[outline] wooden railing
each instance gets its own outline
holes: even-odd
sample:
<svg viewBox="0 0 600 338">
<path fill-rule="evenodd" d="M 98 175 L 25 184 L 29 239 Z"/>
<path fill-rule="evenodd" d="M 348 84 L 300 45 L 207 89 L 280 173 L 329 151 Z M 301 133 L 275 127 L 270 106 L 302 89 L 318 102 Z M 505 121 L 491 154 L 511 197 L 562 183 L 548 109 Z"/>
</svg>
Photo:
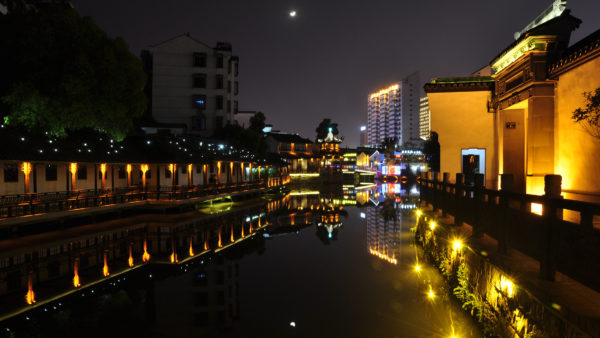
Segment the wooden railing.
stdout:
<svg viewBox="0 0 600 338">
<path fill-rule="evenodd" d="M 498 244 L 498 252 L 507 253 L 509 248 L 514 248 L 535 259 L 540 262 L 540 277 L 547 280 L 554 280 L 556 270 L 600 292 L 600 228 L 593 222 L 600 214 L 600 205 L 572 200 L 565 200 L 560 195 L 560 175 L 546 175 L 546 195 L 540 196 L 511 192 L 512 175 L 502 175 L 503 186 L 501 190 L 484 189 L 483 175 L 475 176 L 475 185 L 464 185 L 464 175 L 456 174 L 456 183 L 449 183 L 447 173 L 441 180 L 439 174 L 427 177 L 427 173 L 423 173 L 420 182 L 421 200 L 431 204 L 435 208 L 454 216 L 456 226 L 465 222 L 473 227 L 473 238 L 481 237 L 484 233 L 496 239 Z"/>
<path fill-rule="evenodd" d="M 282 185 L 286 182 L 284 178 L 270 178 L 252 182 L 221 184 L 174 186 L 162 186 L 147 191 L 140 186 L 136 186 L 108 189 L 91 189 L 85 190 L 7 195 L 0 196 L 0 218 L 7 218 L 74 209 L 124 203 L 145 200 L 178 200 L 215 195 Z"/>
</svg>

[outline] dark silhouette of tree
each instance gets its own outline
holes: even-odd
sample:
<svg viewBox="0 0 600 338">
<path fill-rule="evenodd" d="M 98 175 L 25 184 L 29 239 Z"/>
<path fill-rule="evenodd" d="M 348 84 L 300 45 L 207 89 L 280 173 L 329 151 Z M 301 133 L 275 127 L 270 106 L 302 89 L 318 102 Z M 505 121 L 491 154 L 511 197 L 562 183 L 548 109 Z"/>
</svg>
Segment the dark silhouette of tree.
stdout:
<svg viewBox="0 0 600 338">
<path fill-rule="evenodd" d="M 425 143 L 423 148 L 423 152 L 425 155 L 429 164 L 431 171 L 436 172 L 440 172 L 440 145 L 438 139 L 438 133 L 431 131 L 429 139 Z"/>
<path fill-rule="evenodd" d="M 263 136 L 262 131 L 258 132 L 250 128 L 246 129 L 236 124 L 229 124 L 216 131 L 214 138 L 224 141 L 231 145 L 251 151 L 259 156 L 264 156 L 266 153 L 266 142 Z"/>
<path fill-rule="evenodd" d="M 571 118 L 581 125 L 589 134 L 595 138 L 600 139 L 600 88 L 598 88 L 592 92 L 584 92 L 583 95 L 585 98 L 585 108 L 577 108 L 573 113 Z"/>
<path fill-rule="evenodd" d="M 140 60 L 130 52 L 124 40 L 120 38 L 110 38 L 88 17 L 81 18 L 75 10 L 63 4 L 48 3 L 36 10 L 16 10 L 0 16 L 0 98 L 0 111 L 6 124 L 25 127 L 30 132 L 46 132 L 54 136 L 65 136 L 67 131 L 88 128 L 108 134 L 120 141 L 133 127 L 133 120 L 142 116 L 146 106 L 146 97 L 143 91 L 146 79 Z"/>
<path fill-rule="evenodd" d="M 325 118 L 318 126 L 315 131 L 316 131 L 317 135 L 316 139 L 324 139 L 327 135 L 329 131 L 329 128 L 332 128 L 332 132 L 334 136 L 335 135 L 339 134 L 338 127 L 337 123 L 332 123 L 330 118 Z"/>
<path fill-rule="evenodd" d="M 261 133 L 265 126 L 266 117 L 265 116 L 262 112 L 257 112 L 255 115 L 250 118 L 250 124 L 249 129 L 250 129 L 259 133 Z"/>
</svg>

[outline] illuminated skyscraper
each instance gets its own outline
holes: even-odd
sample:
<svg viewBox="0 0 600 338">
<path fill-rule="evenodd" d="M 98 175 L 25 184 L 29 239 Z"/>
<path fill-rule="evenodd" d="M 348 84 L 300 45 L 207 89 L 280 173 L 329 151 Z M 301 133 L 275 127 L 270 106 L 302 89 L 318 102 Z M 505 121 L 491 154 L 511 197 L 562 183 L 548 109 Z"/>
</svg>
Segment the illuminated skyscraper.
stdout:
<svg viewBox="0 0 600 338">
<path fill-rule="evenodd" d="M 420 138 L 426 141 L 429 137 L 430 131 L 430 114 L 428 97 L 425 96 L 420 98 Z"/>
<path fill-rule="evenodd" d="M 419 138 L 419 98 L 420 92 L 419 77 L 419 73 L 415 72 L 399 82 L 369 95 L 368 100 L 368 144 L 374 146 L 381 144 L 387 138 L 397 138 L 398 144 L 402 144 L 410 140 Z"/>
</svg>

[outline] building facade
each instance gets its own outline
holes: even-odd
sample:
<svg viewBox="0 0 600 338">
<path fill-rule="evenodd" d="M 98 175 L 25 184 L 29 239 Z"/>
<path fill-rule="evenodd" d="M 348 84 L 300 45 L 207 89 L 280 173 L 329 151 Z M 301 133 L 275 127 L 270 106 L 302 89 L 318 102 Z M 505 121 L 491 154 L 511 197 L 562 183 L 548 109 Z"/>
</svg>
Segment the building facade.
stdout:
<svg viewBox="0 0 600 338">
<path fill-rule="evenodd" d="M 420 98 L 420 103 L 419 126 L 419 135 L 421 139 L 425 140 L 429 139 L 430 132 L 431 128 L 430 123 L 430 118 L 429 101 L 427 96 Z"/>
<path fill-rule="evenodd" d="M 367 127 L 368 139 L 368 144 L 372 146 L 376 146 L 380 144 L 387 138 L 395 138 L 400 145 L 411 140 L 419 139 L 419 96 L 420 86 L 419 73 L 415 72 L 398 83 L 397 83 L 373 93 L 368 96 L 368 123 Z"/>
<path fill-rule="evenodd" d="M 600 150 L 600 142 L 585 130 L 585 126 L 572 119 L 575 109 L 585 107 L 584 92 L 592 92 L 600 87 L 600 36 L 600 29 L 569 47 L 570 33 L 580 25 L 581 21 L 571 15 L 568 10 L 557 12 L 553 10 L 538 24 L 520 34 L 517 40 L 502 51 L 490 64 L 494 72 L 493 77 L 483 77 L 435 79 L 425 86 L 431 108 L 431 129 L 439 134 L 441 165 L 441 171 L 453 173 L 484 173 L 488 187 L 495 188 L 499 186 L 499 174 L 510 174 L 514 176 L 514 189 L 519 192 L 538 195 L 544 194 L 544 176 L 550 174 L 561 175 L 563 192 L 570 198 L 600 201 L 600 164 L 595 156 Z"/>
<path fill-rule="evenodd" d="M 146 66 L 151 84 L 151 112 L 154 120 L 160 124 L 184 124 L 187 128 L 187 132 L 209 137 L 217 130 L 229 123 L 234 123 L 234 116 L 238 110 L 238 95 L 239 91 L 238 70 L 239 59 L 232 54 L 231 44 L 219 42 L 215 47 L 211 47 L 193 38 L 187 33 L 166 41 L 152 46 L 146 51 L 142 52 L 142 58 Z"/>
</svg>

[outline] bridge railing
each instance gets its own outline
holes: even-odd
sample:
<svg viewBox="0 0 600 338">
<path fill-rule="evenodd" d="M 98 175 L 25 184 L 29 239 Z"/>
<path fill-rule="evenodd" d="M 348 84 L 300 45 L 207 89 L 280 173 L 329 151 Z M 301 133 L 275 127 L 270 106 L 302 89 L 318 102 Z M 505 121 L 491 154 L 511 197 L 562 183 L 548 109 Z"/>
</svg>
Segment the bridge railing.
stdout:
<svg viewBox="0 0 600 338">
<path fill-rule="evenodd" d="M 442 213 L 454 216 L 456 226 L 465 222 L 472 226 L 474 238 L 481 237 L 484 233 L 497 240 L 498 252 L 507 253 L 509 248 L 514 248 L 535 259 L 540 263 L 540 277 L 547 280 L 554 280 L 556 272 L 558 271 L 600 292 L 600 227 L 594 222 L 600 220 L 600 205 L 562 198 L 560 184 L 562 178 L 558 175 L 546 175 L 545 180 L 545 195 L 532 195 L 512 192 L 513 175 L 502 175 L 501 190 L 488 189 L 484 187 L 483 175 L 476 175 L 474 185 L 465 185 L 463 174 L 457 174 L 455 183 L 450 183 L 445 172 L 442 179 L 438 172 L 434 175 L 423 173 L 420 180 L 420 188 L 421 200 L 431 204 L 435 210 L 441 209 Z"/>
</svg>

